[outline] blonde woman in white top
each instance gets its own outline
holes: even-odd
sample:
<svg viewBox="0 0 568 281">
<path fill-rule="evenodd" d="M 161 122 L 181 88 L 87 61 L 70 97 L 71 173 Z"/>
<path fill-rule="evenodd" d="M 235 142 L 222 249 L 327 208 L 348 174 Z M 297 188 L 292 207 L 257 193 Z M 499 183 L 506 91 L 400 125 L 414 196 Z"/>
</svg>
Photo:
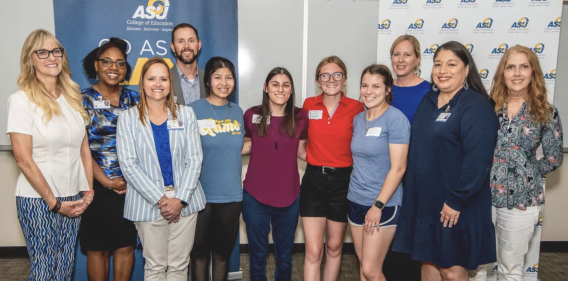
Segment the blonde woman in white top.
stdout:
<svg viewBox="0 0 568 281">
<path fill-rule="evenodd" d="M 21 55 L 21 70 L 18 80 L 19 90 L 8 98 L 8 113 L 7 132 L 10 136 L 14 153 L 18 166 L 22 171 L 17 182 L 16 191 L 18 216 L 26 242 L 30 259 L 30 273 L 29 280 L 70 280 L 73 270 L 76 239 L 80 222 L 80 216 L 93 199 L 92 182 L 93 175 L 92 162 L 85 128 L 87 116 L 82 106 L 78 85 L 71 80 L 71 74 L 65 51 L 57 39 L 46 30 L 36 30 L 29 35 L 24 44 Z"/>
</svg>

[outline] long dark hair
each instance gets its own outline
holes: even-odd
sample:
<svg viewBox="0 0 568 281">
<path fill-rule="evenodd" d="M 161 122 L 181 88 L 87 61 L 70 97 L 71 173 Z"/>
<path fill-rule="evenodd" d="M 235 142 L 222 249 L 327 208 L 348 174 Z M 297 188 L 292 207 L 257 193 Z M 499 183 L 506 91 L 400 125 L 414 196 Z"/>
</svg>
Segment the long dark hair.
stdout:
<svg viewBox="0 0 568 281">
<path fill-rule="evenodd" d="M 222 57 L 213 57 L 206 63 L 205 70 L 205 75 L 204 79 L 206 96 L 211 96 L 211 78 L 213 74 L 219 69 L 224 68 L 228 68 L 232 75 L 235 82 L 235 86 L 234 86 L 232 91 L 229 95 L 233 94 L 236 90 L 236 83 L 237 79 L 234 65 L 229 59 Z M 228 107 L 230 104 L 228 101 Z"/>
<path fill-rule="evenodd" d="M 82 61 L 83 67 L 86 73 L 88 78 L 92 79 L 96 79 L 97 73 L 94 63 L 96 60 L 100 59 L 100 55 L 109 49 L 114 47 L 118 49 L 122 54 L 126 62 L 126 67 L 125 80 L 129 80 L 132 70 L 130 65 L 127 61 L 127 51 L 128 47 L 127 43 L 123 40 L 115 37 L 111 37 L 108 42 L 96 48 L 89 53 Z"/>
<path fill-rule="evenodd" d="M 456 41 L 450 41 L 441 45 L 437 50 L 434 55 L 433 60 L 435 60 L 441 50 L 449 50 L 463 62 L 466 67 L 470 66 L 469 67 L 469 71 L 466 80 L 469 88 L 474 90 L 480 93 L 485 96 L 489 100 L 491 100 L 484 86 L 483 86 L 479 72 L 471 55 L 464 45 Z"/>
<path fill-rule="evenodd" d="M 291 94 L 286 104 L 284 112 L 284 118 L 280 128 L 285 134 L 291 138 L 294 138 L 298 134 L 296 126 L 296 115 L 300 110 L 295 108 L 295 92 L 294 83 L 291 74 L 286 68 L 280 67 L 274 67 L 268 74 L 265 81 L 265 84 L 268 89 L 269 83 L 274 76 L 282 74 L 287 76 L 289 78 L 291 85 Z M 263 89 L 263 95 L 262 104 L 253 108 L 260 116 L 260 120 L 256 125 L 257 132 L 260 137 L 266 137 L 268 124 L 267 123 L 267 119 L 271 117 L 269 93 Z"/>
</svg>

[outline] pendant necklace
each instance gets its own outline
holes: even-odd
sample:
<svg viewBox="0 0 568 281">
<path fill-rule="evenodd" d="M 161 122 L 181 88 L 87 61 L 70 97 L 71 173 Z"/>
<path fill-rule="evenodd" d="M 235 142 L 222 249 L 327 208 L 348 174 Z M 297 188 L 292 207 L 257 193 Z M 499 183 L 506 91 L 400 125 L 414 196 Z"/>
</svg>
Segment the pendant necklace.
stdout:
<svg viewBox="0 0 568 281">
<path fill-rule="evenodd" d="M 389 105 L 387 104 L 379 115 L 376 115 L 378 116 L 374 118 L 369 121 L 370 120 L 366 120 L 366 134 L 370 128 L 372 121 L 373 121 L 377 118 L 379 117 L 385 112 Z"/>
<path fill-rule="evenodd" d="M 216 113 L 211 104 L 211 101 L 210 103 L 208 99 L 208 102 L 217 120 L 219 120 L 219 119 Z M 220 119 L 221 122 L 225 120 L 226 120 L 226 116 L 228 107 L 228 100 L 225 106 L 226 106 L 224 117 L 221 121 Z"/>
<path fill-rule="evenodd" d="M 272 135 L 275 141 L 275 150 L 279 149 L 278 148 L 278 141 L 280 137 L 276 138 L 273 130 L 272 125 L 271 127 L 269 123 L 269 125 L 271 130 Z"/>
</svg>

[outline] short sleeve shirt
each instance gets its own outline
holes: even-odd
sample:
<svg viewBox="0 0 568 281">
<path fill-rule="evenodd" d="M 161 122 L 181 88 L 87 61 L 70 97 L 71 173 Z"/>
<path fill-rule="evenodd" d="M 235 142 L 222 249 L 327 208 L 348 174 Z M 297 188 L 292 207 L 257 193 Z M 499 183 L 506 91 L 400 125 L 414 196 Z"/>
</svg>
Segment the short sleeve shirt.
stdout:
<svg viewBox="0 0 568 281">
<path fill-rule="evenodd" d="M 136 92 L 122 86 L 118 106 L 116 107 L 109 103 L 110 108 L 106 109 L 99 109 L 94 107 L 94 101 L 100 100 L 104 100 L 101 94 L 96 91 L 92 86 L 81 91 L 83 106 L 89 117 L 89 123 L 87 126 L 87 131 L 89 139 L 89 143 L 93 159 L 94 159 L 109 178 L 117 178 L 122 177 L 122 173 L 118 161 L 116 145 L 116 131 L 118 118 L 119 114 L 131 107 L 137 105 L 140 100 L 140 95 Z"/>
<path fill-rule="evenodd" d="M 345 96 L 342 92 L 343 96 L 331 117 L 323 102 L 323 94 L 313 97 L 307 98 L 304 103 L 303 108 L 309 115 L 309 122 L 306 161 L 310 164 L 316 166 L 345 167 L 350 167 L 353 163 L 350 147 L 353 130 L 353 118 L 360 112 L 364 111 L 364 107 L 360 102 Z"/>
<path fill-rule="evenodd" d="M 288 136 L 281 128 L 284 117 L 278 116 L 271 116 L 265 137 L 260 137 L 257 131 L 257 126 L 260 109 L 258 107 L 247 110 L 244 116 L 245 126 L 246 132 L 245 137 L 252 138 L 250 160 L 245 180 L 243 184 L 245 189 L 257 200 L 262 203 L 274 207 L 287 207 L 294 203 L 300 191 L 300 185 L 297 160 L 297 156 L 299 141 L 307 138 L 308 117 L 306 112 L 299 108 L 295 108 L 296 116 L 296 133 L 294 137 Z"/>
<path fill-rule="evenodd" d="M 210 104 L 206 99 L 199 99 L 189 105 L 193 108 L 197 119 L 203 154 L 203 161 L 201 170 L 200 181 L 202 186 L 208 203 L 221 203 L 238 202 L 242 201 L 242 159 L 241 154 L 243 143 L 244 134 L 243 121 L 243 111 L 238 105 L 231 102 L 224 106 L 218 106 Z"/>
<path fill-rule="evenodd" d="M 81 148 L 85 135 L 85 123 L 80 113 L 71 107 L 63 95 L 55 100 L 61 111 L 61 115 L 53 115 L 49 122 L 45 122 L 43 111 L 38 106 L 28 99 L 27 94 L 20 89 L 8 98 L 8 110 L 7 133 L 20 133 L 32 136 L 32 158 L 47 182 L 55 197 L 64 197 L 75 196 L 81 191 L 88 191 L 89 187 L 80 153 Z M 22 173 L 20 173 L 16 186 L 15 196 L 33 198 L 41 198 Z"/>
<path fill-rule="evenodd" d="M 350 181 L 348 196 L 349 200 L 365 206 L 371 206 L 381 191 L 387 175 L 391 167 L 389 148 L 389 144 L 409 144 L 410 134 L 410 124 L 406 116 L 399 110 L 391 106 L 380 116 L 369 122 L 366 119 L 365 112 L 358 114 L 353 121 L 353 139 L 351 143 L 351 149 L 353 156 L 354 166 Z M 391 206 L 401 205 L 402 201 L 402 183 L 400 183 L 397 189 L 386 205 Z"/>
</svg>

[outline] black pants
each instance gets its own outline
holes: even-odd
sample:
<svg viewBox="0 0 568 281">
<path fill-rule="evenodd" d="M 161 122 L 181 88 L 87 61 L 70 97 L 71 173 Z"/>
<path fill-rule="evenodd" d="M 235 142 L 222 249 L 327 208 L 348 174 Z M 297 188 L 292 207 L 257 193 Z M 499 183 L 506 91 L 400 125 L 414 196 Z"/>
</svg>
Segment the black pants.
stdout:
<svg viewBox="0 0 568 281">
<path fill-rule="evenodd" d="M 239 224 L 239 220 L 241 212 L 242 202 L 232 202 L 230 203 L 207 203 L 204 210 L 199 212 L 196 225 L 194 245 L 191 254 L 191 259 L 197 259 L 210 256 L 213 251 L 227 260 L 230 256 L 233 249 Z"/>
</svg>

